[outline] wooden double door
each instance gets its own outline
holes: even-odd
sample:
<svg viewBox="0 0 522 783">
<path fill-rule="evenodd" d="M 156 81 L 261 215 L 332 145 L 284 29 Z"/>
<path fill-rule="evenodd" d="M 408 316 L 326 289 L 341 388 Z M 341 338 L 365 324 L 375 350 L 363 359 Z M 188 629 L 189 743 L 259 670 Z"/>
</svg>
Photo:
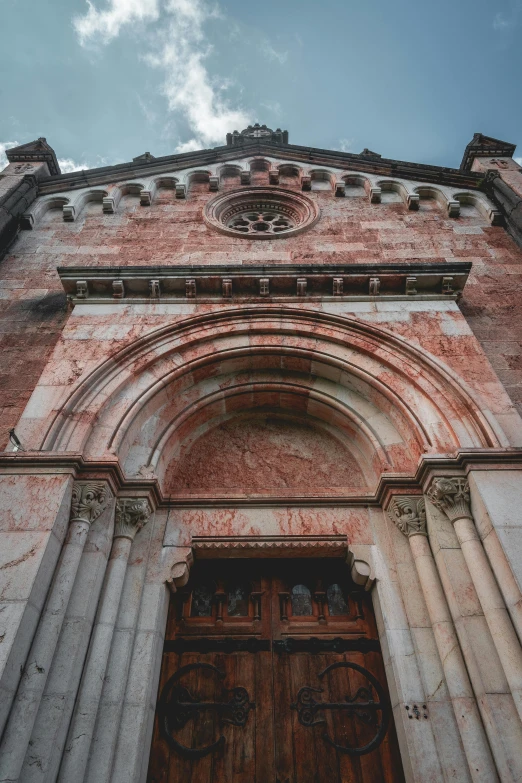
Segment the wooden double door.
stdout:
<svg viewBox="0 0 522 783">
<path fill-rule="evenodd" d="M 148 778 L 149 783 L 393 783 L 404 781 L 370 597 L 356 588 L 343 561 L 302 559 L 298 560 L 212 560 L 195 563 L 187 587 L 172 597 L 164 650 Z"/>
</svg>

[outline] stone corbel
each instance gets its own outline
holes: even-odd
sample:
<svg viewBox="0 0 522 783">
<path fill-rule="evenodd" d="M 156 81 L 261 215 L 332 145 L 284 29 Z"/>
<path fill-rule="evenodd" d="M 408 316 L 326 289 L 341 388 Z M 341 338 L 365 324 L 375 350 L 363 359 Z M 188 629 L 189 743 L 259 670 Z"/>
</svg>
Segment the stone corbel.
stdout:
<svg viewBox="0 0 522 783">
<path fill-rule="evenodd" d="M 76 209 L 74 204 L 65 204 L 62 209 L 63 215 L 63 220 L 67 222 L 73 222 L 76 217 Z"/>
<path fill-rule="evenodd" d="M 369 199 L 370 203 L 375 204 L 381 203 L 382 191 L 381 187 L 373 186 L 369 190 Z"/>
<path fill-rule="evenodd" d="M 213 192 L 214 191 L 218 191 L 219 189 L 219 177 L 215 176 L 210 176 L 209 179 L 209 191 Z"/>
<path fill-rule="evenodd" d="M 270 184 L 278 185 L 280 180 L 280 174 L 279 169 L 274 168 L 269 170 L 269 180 Z"/>
<path fill-rule="evenodd" d="M 447 205 L 447 210 L 449 218 L 455 218 L 459 217 L 460 213 L 460 202 L 455 200 L 448 200 Z"/>
<path fill-rule="evenodd" d="M 182 199 L 186 198 L 187 189 L 185 184 L 179 183 L 178 182 L 175 186 L 175 195 L 177 199 Z"/>
<path fill-rule="evenodd" d="M 425 500 L 421 495 L 418 496 L 394 496 L 387 510 L 388 515 L 391 520 L 401 532 L 409 538 L 414 535 L 428 536 L 427 530 Z"/>
<path fill-rule="evenodd" d="M 370 277 L 369 282 L 369 296 L 378 296 L 380 293 L 380 278 L 376 277 Z"/>
<path fill-rule="evenodd" d="M 347 557 L 347 563 L 350 568 L 351 576 L 354 582 L 366 591 L 371 590 L 375 581 L 375 577 L 371 559 L 371 547 L 368 545 L 350 545 L 349 551 Z"/>
<path fill-rule="evenodd" d="M 408 209 L 412 211 L 416 211 L 419 209 L 420 199 L 419 194 L 413 193 L 407 195 L 407 203 Z"/>
<path fill-rule="evenodd" d="M 405 292 L 408 295 L 413 295 L 417 294 L 416 283 L 417 285 L 417 278 L 412 276 L 408 276 L 410 277 L 406 277 Z"/>
<path fill-rule="evenodd" d="M 136 535 L 147 522 L 152 512 L 150 504 L 146 498 L 119 498 L 116 503 L 115 525 L 114 538 L 128 538 L 132 541 Z"/>
<path fill-rule="evenodd" d="M 108 195 L 103 198 L 102 203 L 102 209 L 104 213 L 113 213 L 115 212 L 120 201 L 122 196 L 122 191 L 118 186 L 114 186 L 109 189 Z"/>
<path fill-rule="evenodd" d="M 311 189 L 311 176 L 309 175 L 303 175 L 301 178 L 301 187 L 303 191 L 310 191 Z"/>
<path fill-rule="evenodd" d="M 160 299 L 160 280 L 149 280 L 149 293 L 151 299 Z"/>
<path fill-rule="evenodd" d="M 193 552 L 191 547 L 169 547 L 169 559 L 171 562 L 167 564 L 165 581 L 172 593 L 176 593 L 177 589 L 183 587 L 188 581 L 191 567 L 194 561 Z"/>
<path fill-rule="evenodd" d="M 249 185 L 251 181 L 251 173 L 248 169 L 248 171 L 241 171 L 240 174 L 240 181 L 242 185 Z"/>
<path fill-rule="evenodd" d="M 504 224 L 504 220 L 503 215 L 501 211 L 493 207 L 488 209 L 488 218 L 492 226 L 500 226 Z"/>
<path fill-rule="evenodd" d="M 345 195 L 346 188 L 346 184 L 344 181 L 340 180 L 335 182 L 335 196 L 338 197 L 344 197 Z"/>
<path fill-rule="evenodd" d="M 148 183 L 146 187 L 140 191 L 140 206 L 149 206 L 152 204 L 156 191 L 156 184 L 154 180 L 153 180 Z"/>
<path fill-rule="evenodd" d="M 121 280 L 114 280 L 112 284 L 113 294 L 113 298 L 120 299 L 125 297 L 125 291 L 124 282 Z"/>
<path fill-rule="evenodd" d="M 35 223 L 35 219 L 34 214 L 30 212 L 26 212 L 21 216 L 20 221 L 20 228 L 23 230 L 33 230 Z"/>
<path fill-rule="evenodd" d="M 76 299 L 87 299 L 89 294 L 88 288 L 88 284 L 86 280 L 76 280 Z"/>
</svg>

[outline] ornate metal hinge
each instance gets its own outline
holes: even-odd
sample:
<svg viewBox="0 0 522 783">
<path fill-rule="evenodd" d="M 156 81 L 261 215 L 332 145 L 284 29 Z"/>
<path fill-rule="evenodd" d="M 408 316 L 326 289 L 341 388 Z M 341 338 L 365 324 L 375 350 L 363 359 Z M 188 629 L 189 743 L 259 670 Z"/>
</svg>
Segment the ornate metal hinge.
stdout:
<svg viewBox="0 0 522 783">
<path fill-rule="evenodd" d="M 315 654 L 327 652 L 334 652 L 338 653 L 349 652 L 359 652 L 364 653 L 380 651 L 380 644 L 378 640 L 368 639 L 366 637 L 350 638 L 343 638 L 337 637 L 333 639 L 327 639 L 315 637 L 301 639 L 290 637 L 283 640 L 273 641 L 273 650 L 278 654 L 303 652 Z"/>
<path fill-rule="evenodd" d="M 238 639 L 231 637 L 220 638 L 206 637 L 191 638 L 189 637 L 179 637 L 173 640 L 167 640 L 164 644 L 164 652 L 182 654 L 188 652 L 210 653 L 215 652 L 230 654 L 237 652 L 244 652 L 255 653 L 265 651 L 270 651 L 271 647 L 270 640 L 253 637 L 246 639 Z"/>
<path fill-rule="evenodd" d="M 181 678 L 190 672 L 197 670 L 205 670 L 217 676 L 222 682 L 226 675 L 210 663 L 193 663 L 180 668 L 168 681 L 162 691 L 158 706 L 158 713 L 162 735 L 173 749 L 183 757 L 192 759 L 201 758 L 216 751 L 225 744 L 225 737 L 221 736 L 211 744 L 201 748 L 189 748 L 179 743 L 172 733 L 183 729 L 190 719 L 197 717 L 201 712 L 208 711 L 218 712 L 220 724 L 227 723 L 240 727 L 245 726 L 251 709 L 255 708 L 255 704 L 251 702 L 247 690 L 242 687 L 236 687 L 229 691 L 231 698 L 227 701 L 219 702 L 201 701 L 193 695 L 187 687 L 180 683 Z"/>
<path fill-rule="evenodd" d="M 380 745 L 386 733 L 389 720 L 389 705 L 384 690 L 376 678 L 367 670 L 355 663 L 341 661 L 332 664 L 318 674 L 319 681 L 334 669 L 345 668 L 352 669 L 363 675 L 369 683 L 369 687 L 361 686 L 353 697 L 346 696 L 344 702 L 323 702 L 315 700 L 314 694 L 323 692 L 324 689 L 305 686 L 298 691 L 296 703 L 291 705 L 292 709 L 297 710 L 299 722 L 304 726 L 309 727 L 326 724 L 326 718 L 317 715 L 325 710 L 344 711 L 349 712 L 362 723 L 375 729 L 375 734 L 371 741 L 361 747 L 344 746 L 335 742 L 327 733 L 323 733 L 323 739 L 340 752 L 355 756 L 361 756 L 371 752 Z M 373 689 L 377 695 L 377 702 L 374 698 Z"/>
</svg>

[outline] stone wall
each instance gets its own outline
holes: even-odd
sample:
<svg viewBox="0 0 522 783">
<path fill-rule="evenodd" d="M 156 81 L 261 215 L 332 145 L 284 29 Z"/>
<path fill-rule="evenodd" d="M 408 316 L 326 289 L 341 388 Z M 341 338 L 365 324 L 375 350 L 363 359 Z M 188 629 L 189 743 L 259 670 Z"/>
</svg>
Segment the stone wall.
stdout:
<svg viewBox="0 0 522 783">
<path fill-rule="evenodd" d="M 160 188 L 151 206 L 140 206 L 138 195 L 124 195 L 114 214 L 103 214 L 100 202 L 89 202 L 74 223 L 63 222 L 61 208 L 48 211 L 31 231 L 23 231 L 0 263 L 0 409 L 2 420 L 0 447 L 6 445 L 8 429 L 16 425 L 67 318 L 67 303 L 55 269 L 59 266 L 93 266 L 222 264 L 357 263 L 472 261 L 474 267 L 459 305 L 514 403 L 522 413 L 522 300 L 518 292 L 522 279 L 522 252 L 502 226 L 493 226 L 475 207 L 462 205 L 459 218 L 449 218 L 437 201 L 421 199 L 419 212 L 410 211 L 396 192 L 382 192 L 382 204 L 370 204 L 364 188 L 348 188 L 346 197 L 336 199 L 329 183 L 317 181 L 308 195 L 319 203 L 323 216 L 314 227 L 295 237 L 263 241 L 230 238 L 207 227 L 201 217 L 202 206 L 213 194 L 208 192 L 208 183 L 192 183 L 185 199 L 176 199 L 173 188 Z M 266 170 L 252 172 L 252 184 L 269 184 Z M 300 189 L 296 178 L 282 176 L 278 186 Z M 221 189 L 240 187 L 239 176 L 223 179 Z M 71 384 L 77 377 L 71 367 Z"/>
</svg>

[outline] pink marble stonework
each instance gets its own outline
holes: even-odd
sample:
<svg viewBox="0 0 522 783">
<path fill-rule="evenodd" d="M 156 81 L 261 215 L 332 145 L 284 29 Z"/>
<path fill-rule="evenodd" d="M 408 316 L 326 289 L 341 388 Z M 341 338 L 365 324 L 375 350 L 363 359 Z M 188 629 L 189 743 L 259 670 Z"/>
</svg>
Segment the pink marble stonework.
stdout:
<svg viewBox="0 0 522 783">
<path fill-rule="evenodd" d="M 190 573 L 233 559 L 305 559 L 310 572 L 321 561 L 340 563 L 352 590 L 365 592 L 376 633 L 370 655 L 381 656 L 404 779 L 409 782 L 513 783 L 522 779 L 522 408 L 522 239 L 519 210 L 522 176 L 512 145 L 476 133 L 459 170 L 388 160 L 367 150 L 359 155 L 289 145 L 286 132 L 256 127 L 229 136 L 225 147 L 157 159 L 148 154 L 120 166 L 63 175 L 45 138 L 8 152 L 9 164 L 0 175 L 0 249 L 0 405 L 4 427 L 0 457 L 0 782 L 41 783 L 153 783 L 149 763 L 170 598 L 188 596 Z M 322 616 L 320 631 L 331 644 L 336 632 Z M 240 666 L 254 668 L 255 653 L 246 650 Z M 213 606 L 225 599 L 218 585 Z M 314 636 L 305 623 L 296 634 Z"/>
</svg>

